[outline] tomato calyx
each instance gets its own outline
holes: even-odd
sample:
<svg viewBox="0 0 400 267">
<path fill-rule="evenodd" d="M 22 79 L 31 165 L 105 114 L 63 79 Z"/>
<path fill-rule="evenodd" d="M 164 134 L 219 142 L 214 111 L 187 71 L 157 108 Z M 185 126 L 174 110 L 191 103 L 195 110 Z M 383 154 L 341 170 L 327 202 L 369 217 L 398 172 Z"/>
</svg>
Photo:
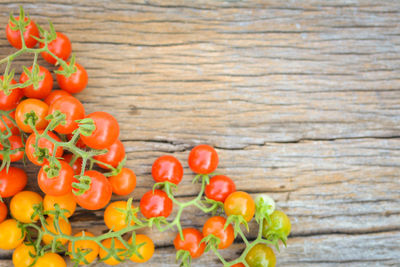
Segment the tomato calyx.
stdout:
<svg viewBox="0 0 400 267">
<path fill-rule="evenodd" d="M 192 258 L 189 251 L 181 249 L 182 250 L 178 250 L 176 254 L 176 262 L 180 262 L 180 266 L 189 267 L 191 266 Z"/>
<path fill-rule="evenodd" d="M 76 59 L 74 54 L 72 54 L 70 62 L 64 65 L 62 65 L 62 70 L 55 70 L 54 73 L 61 75 L 62 75 L 66 78 L 68 78 L 73 74 L 77 72 L 77 68 L 75 64 L 76 63 Z"/>
<path fill-rule="evenodd" d="M 10 28 L 14 31 L 21 31 L 22 33 L 24 32 L 26 27 L 30 24 L 31 20 L 30 21 L 29 15 L 25 15 L 25 12 L 21 5 L 20 8 L 20 10 L 18 20 L 16 19 L 12 13 L 10 13 L 9 18 L 10 24 Z"/>
<path fill-rule="evenodd" d="M 231 224 L 233 224 L 234 232 L 235 239 L 238 233 L 242 233 L 241 226 L 243 224 L 248 232 L 249 232 L 249 228 L 248 223 L 242 215 L 230 215 L 229 217 L 228 215 L 226 222 L 224 226 L 224 230 Z"/>
<path fill-rule="evenodd" d="M 45 77 L 45 75 L 44 74 L 40 75 L 40 68 L 38 64 L 33 64 L 32 69 L 33 70 L 29 70 L 27 67 L 23 66 L 23 69 L 25 74 L 28 78 L 28 80 L 20 85 L 22 87 L 26 87 L 30 85 L 33 85 L 34 90 L 37 90 L 39 87 L 39 82 L 41 82 Z"/>
<path fill-rule="evenodd" d="M 0 79 L 0 91 L 1 91 L 7 96 L 11 94 L 12 90 L 16 88 L 20 88 L 20 86 L 18 84 L 16 87 L 14 79 L 15 73 L 15 69 L 13 69 L 9 74 L 8 71 L 10 70 L 6 69 L 4 74 L 3 75 L 2 79 Z"/>
<path fill-rule="evenodd" d="M 168 224 L 168 222 L 165 217 L 161 216 L 157 217 L 154 217 L 147 219 L 146 220 L 150 228 L 154 226 L 153 225 L 159 230 L 162 230 L 162 226 Z"/>
<path fill-rule="evenodd" d="M 125 223 L 128 225 L 130 225 L 133 223 L 139 226 L 144 224 L 142 222 L 142 221 L 138 219 L 137 218 L 136 214 L 139 212 L 139 208 L 132 208 L 132 203 L 133 199 L 131 198 L 130 197 L 127 201 L 127 203 L 126 208 L 116 208 L 114 209 L 123 214 L 124 214 L 125 219 Z"/>
<path fill-rule="evenodd" d="M 275 208 L 275 202 L 272 198 L 267 195 L 261 195 L 256 198 L 256 209 L 255 218 L 258 223 L 260 223 L 263 219 L 267 220 L 268 224 L 271 224 L 270 218 L 269 214 L 270 215 L 274 212 Z"/>
<path fill-rule="evenodd" d="M 78 182 L 73 182 L 72 185 L 73 189 L 74 188 L 78 190 L 72 190 L 73 193 L 78 196 L 82 195 L 91 188 L 90 187 L 92 181 L 91 177 L 83 175 L 82 176 L 78 175 L 76 175 L 75 178 L 78 179 Z"/>
<path fill-rule="evenodd" d="M 55 110 L 54 112 L 50 114 L 45 117 L 46 120 L 50 121 L 47 127 L 48 130 L 52 131 L 59 125 L 65 125 L 66 123 L 66 115 L 60 111 L 59 110 Z"/>
<path fill-rule="evenodd" d="M 213 250 L 217 249 L 219 245 L 221 242 L 220 238 L 212 234 L 209 234 L 201 240 L 201 242 L 206 244 L 206 247 L 204 252 L 208 252 L 209 250 Z"/>
<path fill-rule="evenodd" d="M 92 135 L 92 133 L 96 130 L 96 126 L 93 119 L 89 118 L 83 118 L 85 119 L 77 120 L 75 121 L 78 123 L 79 127 L 80 134 L 81 134 L 84 136 L 88 136 Z"/>
</svg>

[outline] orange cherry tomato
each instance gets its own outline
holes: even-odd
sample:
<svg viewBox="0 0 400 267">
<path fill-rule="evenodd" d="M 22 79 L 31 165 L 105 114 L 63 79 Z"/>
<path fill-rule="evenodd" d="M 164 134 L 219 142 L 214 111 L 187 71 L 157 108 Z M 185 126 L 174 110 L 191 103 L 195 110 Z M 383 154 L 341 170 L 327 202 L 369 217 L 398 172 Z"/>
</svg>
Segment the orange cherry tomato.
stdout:
<svg viewBox="0 0 400 267">
<path fill-rule="evenodd" d="M 61 232 L 62 233 L 66 235 L 70 235 L 72 230 L 70 223 L 61 218 L 59 218 L 59 224 Z M 55 228 L 54 223 L 54 219 L 53 217 L 49 217 L 47 218 L 46 219 L 46 229 L 52 233 L 56 234 L 60 234 L 60 232 Z M 47 245 L 52 243 L 53 239 L 54 239 L 53 236 L 44 233 L 42 241 Z M 57 241 L 64 245 L 68 242 L 68 239 L 62 238 L 58 238 Z M 42 224 L 42 229 L 44 229 L 44 227 Z"/>
<path fill-rule="evenodd" d="M 124 260 L 124 257 L 120 256 L 126 251 L 123 251 L 127 249 L 126 248 L 120 240 L 113 238 L 109 238 L 104 240 L 100 243 L 107 249 L 111 248 L 112 244 L 113 241 L 114 243 L 114 248 L 116 249 L 120 249 L 122 250 L 116 254 L 122 259 L 120 260 Z M 104 260 L 104 263 L 108 265 L 117 265 L 121 263 L 119 260 L 114 257 L 111 257 L 106 260 Z M 108 257 L 108 252 L 100 247 L 99 255 L 100 259 L 104 259 L 107 255 Z"/>
<path fill-rule="evenodd" d="M 74 198 L 72 193 L 71 192 L 67 194 L 60 196 L 55 196 L 45 195 L 43 202 L 44 211 L 54 211 L 55 209 L 55 204 L 59 205 L 60 209 L 63 209 L 68 210 L 63 214 L 68 218 L 73 215 L 76 209 L 76 202 Z M 54 215 L 52 214 L 48 214 L 49 217 L 54 217 Z"/>
<path fill-rule="evenodd" d="M 55 253 L 49 252 L 48 252 L 43 255 L 44 256 L 39 257 L 37 261 L 34 266 L 35 267 L 67 267 L 65 260 L 59 255 Z"/>
<path fill-rule="evenodd" d="M 79 249 L 82 252 L 87 252 L 89 253 L 84 256 L 85 260 L 89 263 L 92 263 L 97 257 L 99 253 L 100 248 L 98 244 L 96 242 L 89 240 L 79 240 L 74 242 L 74 249 L 76 253 Z M 95 236 L 91 233 L 86 231 L 82 231 L 74 235 L 75 237 L 86 236 L 90 237 L 94 237 Z M 69 242 L 68 249 L 69 252 L 72 253 L 72 244 L 73 243 Z M 79 264 L 81 265 L 85 265 L 85 263 L 82 259 Z M 73 259 L 73 255 L 71 254 L 70 253 L 70 258 Z"/>
<path fill-rule="evenodd" d="M 18 222 L 14 219 L 9 219 L 0 223 L 0 249 L 9 250 L 14 249 L 20 245 L 23 241 L 25 237 L 25 233 L 22 232 L 21 228 L 18 227 Z"/>
<path fill-rule="evenodd" d="M 253 218 L 255 211 L 255 204 L 253 199 L 248 193 L 241 191 L 236 191 L 229 195 L 226 199 L 224 203 L 224 206 L 225 212 L 228 216 L 233 215 L 239 215 L 243 216 L 246 221 L 248 222 Z"/>
<path fill-rule="evenodd" d="M 150 237 L 149 237 L 145 235 L 139 234 L 135 236 L 135 244 L 138 245 L 144 244 L 142 246 L 138 248 L 138 252 L 141 256 L 143 258 L 141 258 L 135 254 L 133 254 L 130 258 L 131 261 L 138 263 L 142 263 L 146 262 L 151 259 L 154 253 L 155 249 L 154 243 L 153 242 Z M 131 237 L 127 243 L 132 244 L 132 237 Z"/>
<path fill-rule="evenodd" d="M 109 181 L 112 187 L 112 189 L 113 193 L 119 195 L 124 196 L 129 194 L 132 193 L 136 186 L 136 177 L 135 173 L 131 170 L 127 168 L 122 168 L 120 173 L 114 176 L 109 177 Z"/>
<path fill-rule="evenodd" d="M 17 107 L 15 113 L 15 119 L 18 126 L 22 130 L 27 133 L 32 133 L 33 131 L 29 125 L 25 123 L 25 115 L 33 111 L 39 119 L 35 122 L 35 126 L 37 130 L 43 130 L 47 126 L 48 122 L 45 118 L 48 113 L 48 105 L 44 102 L 40 100 L 36 99 L 27 99 L 20 102 Z"/>
<path fill-rule="evenodd" d="M 125 213 L 124 213 L 118 210 L 122 210 L 127 211 L 127 201 L 117 201 L 108 205 L 108 206 L 105 210 L 104 215 L 104 219 L 106 226 L 114 231 L 118 231 L 128 227 L 128 223 L 126 221 L 127 218 Z M 135 225 L 134 221 L 132 221 L 130 225 Z M 133 205 L 131 207 L 133 210 Z"/>
<path fill-rule="evenodd" d="M 10 205 L 10 212 L 13 217 L 19 221 L 25 223 L 30 223 L 35 222 L 40 218 L 36 215 L 33 219 L 31 218 L 35 211 L 34 207 L 40 205 L 43 200 L 41 196 L 35 192 L 29 191 L 21 191 L 14 196 L 11 200 Z"/>
<path fill-rule="evenodd" d="M 35 249 L 33 245 L 29 245 L 22 243 L 14 250 L 12 257 L 12 261 L 14 265 L 14 267 L 27 267 L 31 265 L 34 261 L 34 257 L 33 259 L 31 255 L 36 255 L 36 253 Z"/>
</svg>

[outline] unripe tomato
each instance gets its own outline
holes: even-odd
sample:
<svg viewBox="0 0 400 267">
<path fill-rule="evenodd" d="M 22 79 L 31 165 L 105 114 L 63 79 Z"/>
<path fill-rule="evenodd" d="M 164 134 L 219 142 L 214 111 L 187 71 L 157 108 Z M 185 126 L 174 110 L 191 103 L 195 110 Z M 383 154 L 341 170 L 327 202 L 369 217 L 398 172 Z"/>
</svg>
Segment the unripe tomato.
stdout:
<svg viewBox="0 0 400 267">
<path fill-rule="evenodd" d="M 92 263 L 97 257 L 99 253 L 100 248 L 98 244 L 96 242 L 89 240 L 79 240 L 75 242 L 74 246 L 75 252 L 79 252 L 77 251 L 79 250 L 84 253 L 89 251 L 89 253 L 84 256 L 84 257 L 88 263 Z M 95 236 L 91 233 L 86 231 L 82 231 L 74 235 L 75 237 L 79 237 L 84 235 L 89 237 L 93 237 Z M 68 252 L 72 253 L 72 244 L 70 241 L 68 247 Z M 82 265 L 86 265 L 83 260 L 78 264 Z M 73 255 L 71 253 L 69 258 L 73 259 Z"/>
<path fill-rule="evenodd" d="M 25 27 L 23 34 L 24 39 L 25 41 L 26 47 L 31 48 L 32 48 L 37 44 L 37 40 L 32 36 L 39 38 L 39 31 L 34 21 L 30 20 L 29 24 Z M 22 49 L 22 43 L 21 34 L 20 30 L 12 30 L 11 28 L 15 26 L 11 21 L 9 21 L 6 28 L 6 35 L 9 42 L 12 46 L 18 49 Z M 28 21 L 28 17 L 24 17 L 24 21 Z M 15 18 L 18 22 L 19 18 L 20 17 L 16 16 Z"/>
<path fill-rule="evenodd" d="M 211 173 L 217 168 L 218 164 L 218 155 L 214 148 L 208 145 L 203 144 L 197 146 L 192 149 L 189 155 L 188 160 L 189 167 L 191 168 L 193 172 L 200 174 L 209 174 Z"/>
<path fill-rule="evenodd" d="M 160 157 L 153 163 L 152 170 L 152 175 L 155 181 L 158 182 L 169 182 L 173 183 L 177 185 L 181 182 L 183 175 L 183 168 L 179 160 L 176 158 L 172 156 L 168 155 L 165 155 Z"/>
<path fill-rule="evenodd" d="M 60 196 L 55 196 L 45 195 L 43 202 L 44 211 L 54 211 L 55 209 L 55 204 L 59 205 L 60 209 L 63 209 L 68 210 L 63 214 L 68 218 L 74 214 L 76 207 L 76 202 L 74 198 L 72 193 L 71 192 L 67 194 Z M 54 215 L 52 214 L 48 214 L 49 217 L 54 217 Z"/>
<path fill-rule="evenodd" d="M 40 205 L 43 200 L 41 196 L 35 192 L 29 191 L 23 191 L 18 193 L 11 199 L 10 206 L 10 212 L 13 217 L 19 221 L 25 223 L 30 223 L 35 222 L 40 218 L 37 216 L 31 218 L 35 211 L 34 207 Z"/>
<path fill-rule="evenodd" d="M 72 229 L 70 223 L 61 218 L 59 218 L 59 223 L 60 229 L 62 234 L 69 235 L 71 234 Z M 49 217 L 47 218 L 46 219 L 46 229 L 50 232 L 56 234 L 60 234 L 60 232 L 55 228 L 54 223 L 54 219 L 53 217 Z M 43 241 L 45 245 L 51 244 L 54 238 L 50 235 L 46 234 L 44 235 L 43 236 Z M 62 238 L 58 238 L 57 241 L 64 245 L 68 242 L 68 239 Z M 44 228 L 43 224 L 42 226 L 42 230 Z"/>
<path fill-rule="evenodd" d="M 280 232 L 285 236 L 287 237 L 290 233 L 291 229 L 291 224 L 290 220 L 287 215 L 283 212 L 278 210 L 276 210 L 270 215 L 271 223 L 269 226 L 267 220 L 264 220 L 263 229 L 263 236 L 266 238 L 269 230 L 273 230 L 275 232 Z"/>
<path fill-rule="evenodd" d="M 0 197 L 4 198 L 13 196 L 22 190 L 23 190 L 27 183 L 27 176 L 24 170 L 16 167 L 10 167 L 9 166 L 8 173 L 6 168 L 2 168 L 4 169 L 0 171 Z"/>
<path fill-rule="evenodd" d="M 176 250 L 185 250 L 189 252 L 192 258 L 197 258 L 201 256 L 204 252 L 206 244 L 202 242 L 203 236 L 201 232 L 196 229 L 192 228 L 187 228 L 182 230 L 183 236 L 183 241 L 181 238 L 179 232 L 177 235 L 175 239 L 174 240 L 174 245 Z"/>
<path fill-rule="evenodd" d="M 25 233 L 23 233 L 21 229 L 18 226 L 18 222 L 14 219 L 9 219 L 0 223 L 0 249 L 9 250 L 14 249 L 22 243 L 25 237 Z"/>
<path fill-rule="evenodd" d="M 266 245 L 264 244 L 257 244 L 253 247 L 252 247 L 246 256 L 245 259 L 247 263 L 250 267 L 261 267 L 259 266 L 268 267 L 275 267 L 276 263 L 276 258 L 274 253 L 272 249 Z"/>
<path fill-rule="evenodd" d="M 224 208 L 225 212 L 228 216 L 233 215 L 239 215 L 243 216 L 246 221 L 248 222 L 253 218 L 255 211 L 255 205 L 254 201 L 251 196 L 247 193 L 242 191 L 236 191 L 229 195 L 226 199 L 224 203 Z"/>
<path fill-rule="evenodd" d="M 110 238 L 103 240 L 101 243 L 104 247 L 108 249 L 111 248 L 112 242 L 114 242 L 114 248 L 117 249 L 121 249 L 121 251 L 117 253 L 118 256 L 123 259 L 122 255 L 125 251 L 126 249 L 124 245 L 123 245 L 121 241 L 115 238 Z M 108 265 L 117 265 L 122 262 L 113 257 L 111 257 L 106 260 L 104 260 L 104 263 Z M 100 247 L 99 255 L 100 259 L 104 259 L 107 255 L 108 257 L 108 252 Z"/>
<path fill-rule="evenodd" d="M 127 211 L 127 201 L 117 201 L 108 205 L 108 206 L 105 210 L 104 215 L 104 219 L 106 226 L 114 231 L 118 231 L 123 229 L 129 226 L 127 222 L 126 223 L 127 218 L 126 214 L 118 210 L 122 210 Z M 134 225 L 135 224 L 133 220 L 132 220 L 130 224 L 130 225 Z M 132 210 L 134 208 L 132 204 L 131 206 Z"/>
<path fill-rule="evenodd" d="M 59 32 L 56 32 L 56 39 L 48 43 L 48 47 L 49 51 L 59 58 L 60 58 L 64 61 L 68 59 L 70 55 L 72 50 L 72 46 L 70 41 L 68 37 L 64 34 Z M 57 59 L 53 57 L 53 56 L 46 52 L 42 52 L 41 54 L 44 59 L 49 63 L 53 65 L 57 63 Z M 44 43 L 40 43 L 40 48 L 44 48 Z"/>
<path fill-rule="evenodd" d="M 151 259 L 154 253 L 155 247 L 153 242 L 149 237 L 145 235 L 140 234 L 135 236 L 135 244 L 138 245 L 144 244 L 142 246 L 138 248 L 138 252 L 142 257 L 143 258 L 138 257 L 135 253 L 134 255 L 130 257 L 130 260 L 137 263 L 142 263 L 146 262 Z M 129 240 L 129 244 L 132 244 L 132 236 Z"/>
</svg>

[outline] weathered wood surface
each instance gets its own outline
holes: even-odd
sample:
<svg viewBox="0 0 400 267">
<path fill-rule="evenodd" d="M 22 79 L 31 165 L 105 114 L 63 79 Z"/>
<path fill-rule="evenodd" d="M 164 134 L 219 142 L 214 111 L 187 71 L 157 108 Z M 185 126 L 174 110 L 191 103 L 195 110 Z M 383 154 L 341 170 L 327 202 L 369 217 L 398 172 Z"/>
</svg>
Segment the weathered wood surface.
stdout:
<svg viewBox="0 0 400 267">
<path fill-rule="evenodd" d="M 10 3 L 0 0 L 0 25 L 6 25 L 7 14 L 22 5 L 40 24 L 51 18 L 58 30 L 65 32 L 71 38 L 77 58 L 88 70 L 90 77 L 89 89 L 77 96 L 84 102 L 88 112 L 99 110 L 111 112 L 120 122 L 122 139 L 128 152 L 128 164 L 138 175 L 138 186 L 133 195 L 136 201 L 151 187 L 150 167 L 155 158 L 164 153 L 172 153 L 184 162 L 190 148 L 199 143 L 208 143 L 217 147 L 221 160 L 219 171 L 234 178 L 239 188 L 256 194 L 266 192 L 276 199 L 278 206 L 290 215 L 294 224 L 288 247 L 278 254 L 278 266 L 400 266 L 400 87 L 400 1 L 295 1 L 288 3 L 281 1 L 75 1 L 56 1 L 47 3 L 28 0 Z M 151 233 L 159 247 L 155 256 L 147 266 L 174 266 L 174 253 L 171 243 L 174 233 L 159 234 Z M 95 228 L 100 233 L 104 228 L 101 222 L 101 212 L 84 211 L 72 217 L 75 228 Z M 189 199 L 197 191 L 190 183 L 191 172 L 185 167 L 186 177 L 179 194 Z M 192 211 L 185 215 L 185 224 L 200 227 L 205 218 Z M 217 266 L 216 259 L 209 254 L 194 262 L 194 266 Z M 1 56 L 12 52 L 2 33 L 0 39 Z M 1 251 L 0 266 L 10 266 L 10 252 Z M 30 187 L 34 188 L 35 173 L 32 168 Z M 237 253 L 230 249 L 225 254 L 233 259 Z"/>
</svg>

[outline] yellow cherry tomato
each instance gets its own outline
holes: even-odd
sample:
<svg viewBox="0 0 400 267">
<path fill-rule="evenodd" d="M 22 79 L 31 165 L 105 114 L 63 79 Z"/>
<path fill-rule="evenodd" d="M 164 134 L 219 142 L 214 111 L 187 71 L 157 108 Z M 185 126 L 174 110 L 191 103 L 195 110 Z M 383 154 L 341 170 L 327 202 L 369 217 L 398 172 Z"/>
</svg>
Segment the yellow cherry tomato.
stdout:
<svg viewBox="0 0 400 267">
<path fill-rule="evenodd" d="M 89 240 L 79 240 L 74 243 L 74 248 L 75 252 L 78 252 L 78 248 L 81 252 L 85 252 L 90 251 L 89 253 L 84 256 L 87 262 L 90 263 L 94 261 L 97 257 L 98 256 L 100 247 L 99 246 L 96 242 Z M 93 234 L 89 232 L 84 231 L 78 233 L 73 236 L 78 237 L 83 236 L 83 232 L 85 236 L 93 237 L 94 235 Z M 70 242 L 68 247 L 68 251 L 71 253 L 72 251 L 72 243 Z M 82 260 L 79 264 L 81 265 L 85 265 L 85 264 Z M 73 259 L 73 255 L 71 254 L 70 255 L 71 259 Z"/>
<path fill-rule="evenodd" d="M 34 192 L 30 191 L 21 191 L 14 196 L 11 200 L 10 205 L 10 212 L 13 217 L 17 220 L 21 222 L 26 223 L 36 222 L 39 218 L 37 215 L 32 219 L 31 217 L 34 212 L 34 206 L 39 204 L 43 201 L 42 197 L 38 194 Z"/>
<path fill-rule="evenodd" d="M 31 265 L 34 261 L 34 258 L 31 257 L 30 254 L 35 255 L 37 254 L 33 245 L 27 245 L 23 243 L 22 242 L 14 251 L 12 257 L 12 261 L 14 265 L 14 267 L 27 267 Z"/>
<path fill-rule="evenodd" d="M 47 252 L 49 253 L 46 253 L 42 256 L 38 258 L 37 262 L 35 263 L 34 267 L 65 267 L 67 266 L 65 260 L 59 255 L 55 253 Z"/>
<path fill-rule="evenodd" d="M 59 224 L 61 232 L 62 233 L 66 235 L 70 235 L 72 230 L 71 227 L 70 223 L 61 218 L 59 218 Z M 46 229 L 51 232 L 57 234 L 59 234 L 54 225 L 54 218 L 50 217 L 49 216 L 46 220 L 47 226 L 46 224 Z M 44 235 L 43 236 L 43 241 L 46 245 L 51 243 L 53 240 L 53 236 L 46 234 Z M 60 239 L 56 239 L 62 244 L 66 244 L 69 240 L 62 238 L 58 238 Z M 43 225 L 42 224 L 42 229 L 44 229 Z"/>
<path fill-rule="evenodd" d="M 55 210 L 54 205 L 57 204 L 59 205 L 60 209 L 65 209 L 69 211 L 64 213 L 64 215 L 68 218 L 74 214 L 76 207 L 76 202 L 73 196 L 73 193 L 69 193 L 69 194 L 61 196 L 55 196 L 45 195 L 43 202 L 44 211 L 53 211 Z M 54 217 L 52 213 L 47 216 Z"/>
<path fill-rule="evenodd" d="M 238 191 L 231 193 L 226 199 L 224 203 L 224 208 L 225 212 L 228 216 L 233 215 L 241 215 L 248 222 L 253 218 L 255 211 L 255 203 L 253 199 L 248 193 L 241 191 Z"/>
<path fill-rule="evenodd" d="M 123 229 L 127 227 L 128 225 L 126 221 L 126 214 L 116 209 L 128 210 L 127 209 L 127 201 L 117 201 L 108 205 L 108 206 L 105 210 L 104 215 L 104 219 L 106 226 L 114 231 L 118 231 Z M 133 220 L 130 225 L 134 225 L 134 224 Z M 132 207 L 133 209 L 133 204 Z"/>
<path fill-rule="evenodd" d="M 135 242 L 136 245 L 145 244 L 138 248 L 138 252 L 142 257 L 143 258 L 138 257 L 135 253 L 134 255 L 130 257 L 130 260 L 134 262 L 141 263 L 147 262 L 153 256 L 155 248 L 153 241 L 149 237 L 145 235 L 139 234 L 140 235 L 136 235 Z M 130 245 L 132 242 L 132 237 L 129 240 Z"/>
<path fill-rule="evenodd" d="M 0 249 L 11 250 L 9 249 L 14 249 L 22 243 L 25 237 L 25 233 L 24 235 L 22 231 L 18 226 L 18 222 L 14 219 L 9 219 L 0 223 Z"/>
<path fill-rule="evenodd" d="M 111 257 L 104 261 L 105 264 L 112 265 L 117 265 L 121 262 L 120 261 L 113 257 Z M 126 250 L 125 246 L 124 246 L 120 240 L 114 238 L 114 245 L 115 249 L 122 249 Z M 100 243 L 106 248 L 111 248 L 112 240 L 112 238 L 109 238 L 104 240 Z M 108 254 L 109 253 L 100 247 L 99 255 L 100 259 L 104 259 Z M 120 255 L 121 255 L 126 251 L 122 251 L 117 254 Z M 121 256 L 122 261 L 124 258 Z"/>
</svg>

